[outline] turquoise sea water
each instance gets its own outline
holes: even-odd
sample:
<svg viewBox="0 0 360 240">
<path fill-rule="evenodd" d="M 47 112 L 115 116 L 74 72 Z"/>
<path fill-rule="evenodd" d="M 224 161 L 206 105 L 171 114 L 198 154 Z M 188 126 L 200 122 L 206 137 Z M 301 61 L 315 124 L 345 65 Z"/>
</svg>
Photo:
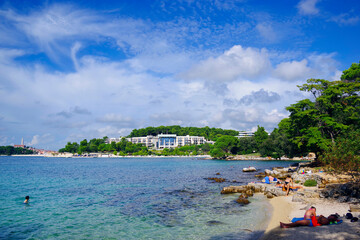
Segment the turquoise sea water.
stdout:
<svg viewBox="0 0 360 240">
<path fill-rule="evenodd" d="M 244 207 L 235 202 L 237 195 L 220 195 L 221 187 L 237 184 L 244 184 L 256 180 L 253 173 L 242 173 L 242 167 L 253 166 L 261 170 L 277 166 L 288 166 L 293 162 L 275 161 L 227 161 L 203 160 L 192 158 L 103 158 L 85 159 L 65 158 L 20 157 L 2 157 L 0 159 L 0 239 L 254 239 L 265 228 L 269 217 L 269 204 L 261 194 L 250 198 L 251 203 Z M 229 180 L 224 183 L 213 183 L 207 177 L 221 177 Z M 26 195 L 30 195 L 30 204 L 22 204 Z"/>
</svg>

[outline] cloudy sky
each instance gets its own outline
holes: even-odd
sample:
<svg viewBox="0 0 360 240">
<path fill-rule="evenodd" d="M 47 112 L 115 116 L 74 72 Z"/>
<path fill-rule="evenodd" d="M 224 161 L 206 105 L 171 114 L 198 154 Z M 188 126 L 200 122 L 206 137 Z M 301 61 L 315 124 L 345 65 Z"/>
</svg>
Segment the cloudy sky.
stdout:
<svg viewBox="0 0 360 240">
<path fill-rule="evenodd" d="M 57 150 L 70 141 L 95 138 L 126 136 L 132 129 L 150 126 L 170 125 L 218 127 L 239 130 L 254 130 L 259 124 L 271 132 L 281 119 L 288 116 L 285 107 L 308 96 L 298 90 L 297 85 L 302 84 L 309 78 L 339 79 L 342 71 L 360 60 L 360 1 L 342 0 L 275 0 L 271 1 L 251 0 L 129 0 L 30 1 L 6 0 L 0 3 L 0 145 L 20 144 L 22 137 L 26 144 L 34 147 Z"/>
</svg>

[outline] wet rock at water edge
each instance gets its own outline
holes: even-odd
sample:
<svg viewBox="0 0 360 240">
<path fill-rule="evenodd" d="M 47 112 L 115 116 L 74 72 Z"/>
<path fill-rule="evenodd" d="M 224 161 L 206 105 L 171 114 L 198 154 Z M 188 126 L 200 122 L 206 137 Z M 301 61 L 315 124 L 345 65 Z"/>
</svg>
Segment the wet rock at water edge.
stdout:
<svg viewBox="0 0 360 240">
<path fill-rule="evenodd" d="M 250 167 L 246 168 L 242 168 L 244 169 L 241 171 L 246 172 L 255 172 L 258 170 L 254 167 Z"/>
<path fill-rule="evenodd" d="M 226 224 L 220 221 L 212 220 L 210 221 L 209 221 L 205 224 L 209 226 L 219 225 Z"/>
<path fill-rule="evenodd" d="M 243 193 L 237 198 L 248 198 L 248 195 L 247 195 Z"/>
<path fill-rule="evenodd" d="M 260 178 L 264 178 L 266 176 L 265 173 L 261 172 L 257 174 L 256 173 L 255 177 Z"/>
<path fill-rule="evenodd" d="M 275 196 L 270 193 L 269 193 L 265 195 L 267 196 L 266 197 L 269 199 L 273 198 Z"/>
<path fill-rule="evenodd" d="M 250 202 L 248 199 L 244 198 L 241 196 L 236 200 L 237 203 L 245 205 L 249 204 Z"/>
<path fill-rule="evenodd" d="M 226 181 L 226 179 L 222 178 L 211 177 L 207 179 L 209 180 L 213 180 L 214 182 L 221 183 Z"/>
<path fill-rule="evenodd" d="M 224 187 L 221 192 L 221 194 L 240 193 L 245 193 L 248 189 L 248 187 L 246 186 L 230 186 L 228 187 Z"/>
<path fill-rule="evenodd" d="M 248 190 L 245 192 L 247 196 L 253 196 L 254 194 L 255 193 L 251 190 Z"/>
</svg>

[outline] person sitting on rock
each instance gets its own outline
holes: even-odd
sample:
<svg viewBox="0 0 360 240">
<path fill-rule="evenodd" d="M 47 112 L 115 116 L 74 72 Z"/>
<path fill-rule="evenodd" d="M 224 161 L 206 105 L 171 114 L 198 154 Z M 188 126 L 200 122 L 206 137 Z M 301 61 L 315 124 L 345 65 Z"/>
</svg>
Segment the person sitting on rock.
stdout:
<svg viewBox="0 0 360 240">
<path fill-rule="evenodd" d="M 289 192 L 291 187 L 294 187 L 293 182 L 293 181 L 290 175 L 289 174 L 285 180 L 283 187 L 283 190 L 286 191 L 286 196 L 288 196 Z M 291 182 L 291 186 L 290 188 L 290 184 Z"/>
</svg>

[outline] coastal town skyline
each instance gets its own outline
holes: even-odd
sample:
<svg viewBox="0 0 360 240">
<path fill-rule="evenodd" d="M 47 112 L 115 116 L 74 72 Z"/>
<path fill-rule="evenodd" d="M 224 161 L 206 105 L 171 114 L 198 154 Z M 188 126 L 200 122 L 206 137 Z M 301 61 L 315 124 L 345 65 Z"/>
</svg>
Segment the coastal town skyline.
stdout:
<svg viewBox="0 0 360 240">
<path fill-rule="evenodd" d="M 201 127 L 205 126 L 242 131 L 253 131 L 260 125 L 270 132 L 288 114 L 285 107 L 309 96 L 298 90 L 297 86 L 305 83 L 307 78 L 339 79 L 343 70 L 348 69 L 353 62 L 359 62 L 360 50 L 358 46 L 360 31 L 360 1 L 339 1 L 332 0 L 256 1 L 245 0 L 223 1 L 219 0 L 195 1 L 188 0 L 170 1 L 153 1 L 3 1 L 0 5 L 0 52 L 0 107 L 0 145 L 15 145 L 26 139 L 24 145 L 40 148 L 57 150 L 70 141 L 78 142 L 83 139 L 126 136 L 134 129 L 150 126 L 175 125 Z"/>
</svg>

